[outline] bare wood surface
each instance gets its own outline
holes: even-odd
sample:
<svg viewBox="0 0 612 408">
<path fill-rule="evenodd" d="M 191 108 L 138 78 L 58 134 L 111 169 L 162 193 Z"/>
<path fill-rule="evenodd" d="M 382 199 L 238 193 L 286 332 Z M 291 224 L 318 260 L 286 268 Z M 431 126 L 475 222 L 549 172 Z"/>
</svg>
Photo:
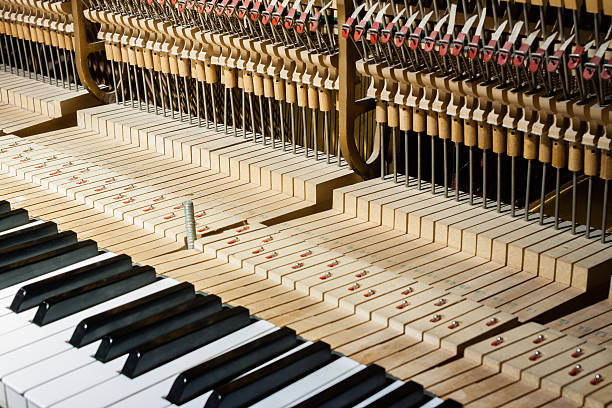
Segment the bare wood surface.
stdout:
<svg viewBox="0 0 612 408">
<path fill-rule="evenodd" d="M 288 269 L 290 260 L 271 260 L 269 265 L 255 261 L 257 256 L 245 258 L 244 267 L 225 261 L 244 252 L 250 244 L 236 247 L 236 252 L 225 252 L 225 257 L 211 257 L 196 250 L 188 251 L 175 241 L 142 229 L 99 210 L 90 208 L 46 189 L 4 174 L 0 179 L 0 192 L 17 206 L 16 198 L 27 204 L 31 215 L 57 222 L 61 229 L 71 228 L 81 237 L 95 239 L 101 247 L 130 255 L 134 261 L 154 266 L 159 273 L 194 283 L 197 289 L 217 294 L 230 303 L 249 307 L 259 316 L 279 325 L 288 325 L 310 340 L 321 339 L 360 361 L 380 363 L 400 377 L 407 378 L 454 357 L 463 347 L 490 329 L 483 322 L 493 314 L 499 317 L 499 329 L 516 324 L 516 318 L 508 314 L 499 314 L 495 310 L 396 275 L 382 271 L 367 277 L 372 284 L 382 284 L 380 296 L 364 297 L 363 290 L 347 291 L 345 285 L 338 282 L 310 295 L 303 285 L 326 284 L 319 279 L 308 282 L 313 273 L 325 272 L 327 266 L 305 273 L 306 269 Z M 246 243 L 266 237 L 267 228 L 253 223 L 247 231 L 228 230 L 214 238 L 204 238 L 212 243 L 238 236 Z M 296 246 L 294 238 L 286 238 L 287 251 L 289 256 L 299 256 L 309 245 Z M 354 282 L 353 274 L 363 270 L 364 262 L 345 266 L 346 282 Z M 413 285 L 413 291 L 407 296 L 395 292 L 401 280 L 407 285 Z M 431 314 L 438 310 L 449 313 L 441 320 L 431 323 Z M 412 304 L 403 311 L 395 307 L 402 298 L 408 298 Z M 445 328 L 452 319 L 460 320 L 460 327 L 454 330 Z M 321 260 L 328 260 L 329 251 L 321 247 Z M 315 214 L 307 218 L 313 220 L 325 220 L 325 216 Z M 438 306 L 433 304 L 442 295 L 446 301 Z M 285 226 L 295 225 L 297 221 L 287 221 Z M 313 253 L 305 258 L 314 259 L 317 255 Z M 220 252 L 225 250 L 223 246 L 217 245 Z"/>
</svg>

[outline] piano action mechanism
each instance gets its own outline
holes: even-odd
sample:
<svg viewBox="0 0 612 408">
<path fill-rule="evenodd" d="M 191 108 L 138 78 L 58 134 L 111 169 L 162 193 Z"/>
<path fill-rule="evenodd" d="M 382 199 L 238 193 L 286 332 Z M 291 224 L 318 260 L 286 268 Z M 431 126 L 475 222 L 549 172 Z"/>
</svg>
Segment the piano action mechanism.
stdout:
<svg viewBox="0 0 612 408">
<path fill-rule="evenodd" d="M 612 403 L 612 309 L 609 181 L 612 177 L 612 62 L 612 3 L 607 0 L 264 0 L 67 0 L 0 0 L 0 169 L 0 270 L 0 354 L 0 407 L 151 406 L 328 406 L 607 407 Z"/>
</svg>

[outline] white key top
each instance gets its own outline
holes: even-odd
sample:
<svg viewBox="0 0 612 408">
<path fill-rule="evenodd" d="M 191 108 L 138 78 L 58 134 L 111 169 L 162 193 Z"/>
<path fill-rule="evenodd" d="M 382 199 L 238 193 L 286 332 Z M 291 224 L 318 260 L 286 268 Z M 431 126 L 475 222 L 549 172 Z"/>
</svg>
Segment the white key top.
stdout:
<svg viewBox="0 0 612 408">
<path fill-rule="evenodd" d="M 434 397 L 434 398 L 423 405 L 419 408 L 434 408 L 442 404 L 444 401 L 443 399 L 436 397 Z"/>
<path fill-rule="evenodd" d="M 24 394 L 27 390 L 52 379 L 91 363 L 95 360 L 92 356 L 96 351 L 101 341 L 97 341 L 79 349 L 73 347 L 65 351 L 39 361 L 39 363 L 34 364 L 4 377 L 2 381 L 6 387 L 10 387 L 19 394 Z"/>
<path fill-rule="evenodd" d="M 107 252 L 93 257 L 56 270 L 48 273 L 11 286 L 5 288 L 0 290 L 0 322 L 3 315 L 14 314 L 8 307 L 10 306 L 15 295 L 20 288 L 26 285 L 33 283 L 85 266 L 116 256 L 117 255 L 111 252 Z"/>
<path fill-rule="evenodd" d="M 14 232 L 29 228 L 45 223 L 45 221 L 39 220 L 37 220 L 11 229 L 2 231 L 0 233 L 0 237 Z"/>
<path fill-rule="evenodd" d="M 3 390 L 6 396 L 7 403 L 9 407 L 20 406 L 26 407 L 26 401 L 23 395 L 26 389 L 28 383 L 41 383 L 57 377 L 57 371 L 73 370 L 78 368 L 91 362 L 91 357 L 84 352 L 76 353 L 69 354 L 69 352 L 61 353 L 46 359 L 39 363 L 17 372 L 2 379 Z M 99 342 L 86 346 L 90 354 L 96 350 L 93 346 L 99 345 Z M 27 375 L 32 375 L 28 379 Z"/>
<path fill-rule="evenodd" d="M 80 316 L 73 324 L 51 335 L 44 337 L 25 346 L 17 348 L 13 351 L 0 356 L 0 375 L 2 379 L 0 386 L 4 383 L 6 374 L 13 373 L 54 356 L 70 349 L 77 354 L 82 354 L 88 358 L 87 363 L 95 361 L 85 347 L 79 350 L 74 348 L 66 342 L 71 336 L 75 326 L 84 318 L 132 301 L 167 288 L 179 283 L 172 279 L 164 279 L 159 281 L 75 314 Z M 70 357 L 52 370 L 42 370 L 36 374 L 16 377 L 12 380 L 20 382 L 13 383 L 18 390 L 28 390 L 44 382 L 68 372 L 73 365 L 83 360 L 72 354 L 68 355 Z M 4 393 L 7 389 L 3 385 L 0 395 L 0 401 L 5 398 Z M 34 329 L 41 330 L 51 325 L 41 327 L 31 324 Z M 39 375 L 46 376 L 40 379 Z"/>
<path fill-rule="evenodd" d="M 125 407 L 129 408 L 139 406 L 150 408 L 161 408 L 168 406 L 169 402 L 164 399 L 171 387 L 176 377 L 177 376 L 173 376 L 139 392 L 111 406 L 114 408 Z M 198 407 L 203 407 L 203 404 Z"/>
<path fill-rule="evenodd" d="M 65 375 L 52 380 L 25 393 L 25 398 L 29 407 L 36 406 L 34 407 L 44 408 L 48 407 L 75 394 L 96 386 L 117 376 L 127 359 L 128 355 L 123 355 L 105 364 L 97 361 L 80 368 Z M 91 406 L 88 401 L 83 405 L 71 405 L 75 407 L 87 407 Z M 70 389 L 66 388 L 66 384 L 70 384 Z"/>
<path fill-rule="evenodd" d="M 35 315 L 37 310 L 36 308 L 34 308 L 18 313 L 12 313 L 4 316 L 0 321 L 0 335 L 3 335 L 15 330 L 21 328 L 30 324 Z"/>
<path fill-rule="evenodd" d="M 372 395 L 363 401 L 353 407 L 354 408 L 363 408 L 393 391 L 394 390 L 402 386 L 404 382 L 397 380 L 383 389 Z"/>
<path fill-rule="evenodd" d="M 164 398 L 171 388 L 177 376 L 178 375 L 174 375 L 158 383 L 151 387 L 137 393 L 111 406 L 114 408 L 130 408 L 136 406 L 145 406 L 148 408 L 162 408 L 168 406 L 169 402 Z M 306 341 L 305 343 L 269 361 L 262 365 L 239 376 L 238 378 L 273 362 L 285 356 L 301 349 L 312 343 Z M 267 335 L 279 329 L 278 326 L 264 333 Z M 237 347 L 246 344 L 242 343 L 225 351 L 230 352 Z M 199 407 L 201 408 L 206 400 L 205 399 Z M 262 336 L 258 336 L 252 339 L 258 338 Z M 210 395 L 210 392 L 205 394 Z"/>
<path fill-rule="evenodd" d="M 99 407 L 104 407 L 120 401 L 140 391 L 168 378 L 173 377 L 193 365 L 195 361 L 200 362 L 206 361 L 232 348 L 250 341 L 254 338 L 265 334 L 275 327 L 267 321 L 259 321 L 246 327 L 133 379 L 120 375 L 115 371 L 123 366 L 107 368 L 117 360 L 125 360 L 127 355 L 106 364 L 92 364 L 82 369 L 74 371 L 67 375 L 60 377 L 30 391 L 25 394 L 30 407 L 35 406 L 41 408 L 45 408 L 57 403 L 53 408 L 82 407 L 94 408 Z M 87 368 L 97 366 L 94 370 Z"/>
<path fill-rule="evenodd" d="M 312 396 L 334 384 L 365 368 L 366 367 L 346 357 L 341 357 L 329 364 L 283 388 L 283 389 L 252 405 L 251 408 L 280 407 L 286 407 L 294 405 Z"/>
<path fill-rule="evenodd" d="M 26 326 L 0 336 L 0 344 L 2 344 L 0 351 L 0 355 L 5 354 L 69 328 L 73 328 L 83 319 L 103 311 L 130 301 L 139 297 L 144 293 L 149 294 L 169 287 L 178 283 L 178 282 L 172 279 L 163 279 L 132 292 L 97 305 L 44 326 L 40 327 L 32 323 Z"/>
<path fill-rule="evenodd" d="M 68 329 L 37 342 L 33 343 L 6 354 L 0 356 L 0 381 L 10 374 L 30 365 L 46 359 L 55 354 L 56 348 L 61 352 L 68 349 L 73 346 L 66 343 L 66 338 L 72 333 L 72 329 Z"/>
</svg>

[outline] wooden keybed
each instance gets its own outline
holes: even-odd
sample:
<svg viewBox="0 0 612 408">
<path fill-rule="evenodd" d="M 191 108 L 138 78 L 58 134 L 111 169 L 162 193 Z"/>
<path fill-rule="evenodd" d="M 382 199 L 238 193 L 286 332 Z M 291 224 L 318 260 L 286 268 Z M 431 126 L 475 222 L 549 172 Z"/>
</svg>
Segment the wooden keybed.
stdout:
<svg viewBox="0 0 612 408">
<path fill-rule="evenodd" d="M 27 62 L 5 60 L 1 76 L 0 197 L 116 252 L 121 251 L 171 277 L 189 282 L 278 325 L 287 325 L 309 340 L 324 340 L 336 350 L 360 362 L 379 364 L 401 380 L 413 378 L 439 395 L 473 406 L 607 406 L 611 399 L 609 348 L 612 323 L 609 298 L 612 256 L 605 229 L 610 164 L 607 79 L 581 88 L 580 72 L 570 71 L 575 97 L 562 99 L 558 82 L 553 97 L 525 75 L 522 86 L 509 88 L 508 76 L 494 88 L 475 67 L 465 67 L 462 76 L 443 69 L 448 62 L 406 64 L 401 55 L 383 59 L 377 48 L 341 35 L 342 26 L 355 7 L 340 1 L 327 14 L 336 18 L 334 45 L 324 50 L 287 40 L 287 44 L 231 33 L 219 20 L 180 24 L 198 14 L 164 14 L 163 6 L 114 9 L 115 4 L 71 2 L 24 2 L 18 6 L 3 4 L 2 52 L 22 43 L 19 53 Z M 566 22 L 577 15 L 597 32 L 597 46 L 608 40 L 596 30 L 611 17 L 606 3 L 549 1 L 547 15 L 536 18 L 521 3 L 494 2 L 497 12 L 512 8 L 527 25 L 516 46 L 538 27 L 549 34 L 560 24 L 554 16 L 558 9 Z M 427 42 L 434 24 L 452 11 L 438 3 L 416 1 L 405 4 L 410 13 L 420 12 L 407 37 L 430 10 L 433 13 L 420 41 Z M 197 239 L 194 250 L 187 250 L 182 202 L 188 199 L 195 203 Z M 26 43 L 56 58 L 52 70 L 25 52 Z M 575 362 L 565 354 L 579 346 L 586 350 L 578 375 L 568 375 Z M 569 219 L 572 193 L 589 201 Z M 514 196 L 530 175 L 542 172 L 525 195 Z M 367 3 L 358 16 L 374 10 L 368 28 L 383 6 Z M 460 30 L 470 16 L 459 3 L 456 18 Z M 512 203 L 503 188 L 512 162 Z M 487 19 L 481 46 L 499 24 Z M 567 25 L 551 47 L 554 52 L 570 34 Z M 394 6 L 381 14 L 386 24 L 398 13 Z M 570 48 L 583 44 L 586 34 L 580 29 Z M 544 333 L 546 345 L 533 344 L 533 335 Z M 29 17 L 38 9 L 45 10 L 39 23 Z M 532 52 L 549 37 L 539 33 Z M 98 44 L 84 33 L 97 28 Z M 594 374 L 602 374 L 603 381 L 589 387 Z M 490 18 L 491 2 L 476 1 L 473 7 L 487 6 Z M 590 61 L 598 49 L 592 49 L 581 63 Z M 69 63 L 74 63 L 78 76 L 70 74 Z M 489 348 L 501 336 L 501 348 Z M 542 2 L 533 0 L 528 7 L 539 8 Z M 495 180 L 495 167 L 505 172 Z M 543 355 L 530 361 L 536 349 Z"/>
<path fill-rule="evenodd" d="M 605 341 L 599 346 L 589 338 L 581 339 L 584 335 L 576 332 L 566 335 L 538 324 L 528 323 L 466 348 L 463 358 L 425 372 L 413 377 L 433 392 L 454 397 L 466 402 L 478 395 L 486 395 L 485 399 L 479 402 L 491 406 L 508 402 L 511 398 L 518 407 L 536 401 L 540 403 L 555 403 L 565 407 L 584 398 L 587 404 L 605 404 L 608 393 L 606 386 L 593 392 L 589 387 L 587 395 L 584 390 L 587 382 L 591 380 L 590 374 L 600 371 L 607 364 L 603 358 L 608 353 Z M 137 260 L 155 265 L 159 272 L 164 273 L 179 265 L 172 260 L 179 256 L 180 266 L 176 273 L 169 276 L 186 277 L 193 280 L 194 273 L 185 276 L 183 271 L 197 265 L 201 276 L 206 276 L 205 281 L 215 278 L 205 271 L 222 273 L 223 262 L 210 260 L 206 262 L 201 254 L 182 251 L 178 254 L 174 252 L 159 256 L 145 249 L 147 244 L 138 244 L 130 248 L 146 255 L 132 256 Z M 231 303 L 250 305 L 253 312 L 264 318 L 277 323 L 290 322 L 298 316 L 303 318 L 308 315 L 308 310 L 317 310 L 316 305 L 311 298 L 302 300 L 294 298 L 275 308 L 259 311 L 258 306 L 271 299 L 251 303 L 243 290 L 242 296 Z M 119 236 L 124 236 L 127 227 L 122 223 L 110 220 L 106 226 L 107 232 L 97 231 L 89 226 L 87 217 L 80 216 L 71 226 L 78 231 L 83 231 L 84 237 L 102 237 L 101 245 L 114 239 L 104 238 L 116 231 L 115 240 Z M 570 370 L 578 361 L 585 370 L 577 380 L 564 389 L 564 395 L 567 399 L 558 399 L 559 381 L 566 379 L 560 375 Z M 529 358 L 537 350 L 543 354 L 541 365 L 536 365 L 539 371 L 527 370 L 527 366 L 534 364 Z M 403 336 L 393 337 L 389 328 L 374 334 L 376 339 L 383 341 L 395 338 L 397 343 Z M 609 303 L 593 306 L 580 313 L 593 315 L 609 308 Z M 555 363 L 562 355 L 573 353 L 579 345 L 585 354 L 579 359 L 564 356 L 563 362 Z M 364 363 L 372 358 L 374 349 L 352 355 Z M 33 214 L 46 214 L 51 220 L 55 211 L 49 213 L 44 205 L 34 209 Z M 554 371 L 559 373 L 539 387 L 539 379 Z M 359 346 L 360 341 L 356 341 L 354 346 L 341 346 L 336 348 L 347 353 Z M 454 391 L 459 388 L 473 390 L 468 399 L 460 392 Z M 532 342 L 542 332 L 545 336 L 545 341 L 540 345 Z M 490 344 L 501 336 L 503 340 L 500 350 Z M 70 208 L 77 215 L 84 211 L 90 211 L 82 206 Z M 225 290 L 221 289 L 220 293 L 232 297 L 232 292 L 231 285 Z M 358 328 L 362 336 L 367 326 L 372 327 L 373 323 L 367 323 Z M 287 311 L 300 307 L 301 313 L 293 312 L 286 315 Z M 561 324 L 567 324 L 573 318 L 560 319 Z M 163 239 L 154 238 L 149 242 L 159 244 Z M 517 382 L 517 370 L 522 370 L 521 380 Z M 594 354 L 597 358 L 594 362 L 585 358 Z M 27 189 L 26 183 L 12 181 L 13 185 L 20 184 Z M 491 388 L 481 389 L 485 385 L 490 388 L 494 383 L 495 389 L 491 394 Z M 108 247 L 117 250 L 122 247 L 116 244 Z M 301 322 L 301 327 L 307 327 L 309 321 Z M 334 335 L 322 338 L 333 341 Z M 249 281 L 244 280 L 240 283 L 248 286 Z M 326 311 L 318 307 L 317 314 Z M 345 340 L 348 336 L 336 336 Z M 175 251 L 167 247 L 165 251 Z M 202 267 L 212 268 L 202 271 Z M 482 380 L 488 380 L 480 386 Z M 7 190 L 4 182 L 3 191 Z M 126 243 L 131 238 L 125 237 Z M 304 334 L 308 339 L 308 331 Z"/>
</svg>

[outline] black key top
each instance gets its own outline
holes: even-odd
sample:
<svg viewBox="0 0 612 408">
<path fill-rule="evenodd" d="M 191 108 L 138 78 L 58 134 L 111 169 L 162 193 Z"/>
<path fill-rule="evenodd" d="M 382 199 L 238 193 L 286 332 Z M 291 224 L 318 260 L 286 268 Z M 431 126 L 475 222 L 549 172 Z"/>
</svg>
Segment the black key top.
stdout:
<svg viewBox="0 0 612 408">
<path fill-rule="evenodd" d="M 40 326 L 56 321 L 62 318 L 124 294 L 151 283 L 155 281 L 156 277 L 155 270 L 151 267 L 147 266 L 145 267 L 135 267 L 118 275 L 102 279 L 94 283 L 84 285 L 80 287 L 49 298 L 45 300 L 41 303 L 33 320 L 34 323 Z"/>
<path fill-rule="evenodd" d="M 419 407 L 425 403 L 430 398 L 423 394 L 423 387 L 419 384 L 413 381 L 408 381 L 408 382 L 366 406 L 369 408 L 406 408 Z"/>
<path fill-rule="evenodd" d="M 40 238 L 57 234 L 57 225 L 52 222 L 47 222 L 6 234 L 0 235 L 0 250 L 16 245 L 22 244 Z"/>
<path fill-rule="evenodd" d="M 436 407 L 437 408 L 461 408 L 464 406 L 463 405 L 456 401 L 451 399 L 447 399 L 449 400 L 446 400 L 441 404 Z"/>
<path fill-rule="evenodd" d="M 249 374 L 218 387 L 213 391 L 205 404 L 205 408 L 247 406 L 281 389 L 317 369 L 331 362 L 336 356 L 332 356 L 329 345 L 319 341 L 306 347 Z"/>
<path fill-rule="evenodd" d="M 1 201 L 0 202 L 0 214 L 3 214 L 8 212 L 11 211 L 11 207 L 9 202 L 4 200 L 3 200 Z"/>
<path fill-rule="evenodd" d="M 37 239 L 21 244 L 16 245 L 0 250 L 0 267 L 16 262 L 29 259 L 29 258 L 68 246 L 77 242 L 77 238 L 76 233 L 69 231 L 65 231 L 58 234 Z"/>
<path fill-rule="evenodd" d="M 0 268 L 0 289 L 37 277 L 58 269 L 65 267 L 92 257 L 98 255 L 98 251 L 97 244 L 91 240 L 85 240 L 72 245 L 23 260 L 15 262 Z"/>
<path fill-rule="evenodd" d="M 23 209 L 19 209 L 0 214 L 0 232 L 20 226 L 29 222 L 29 219 L 27 211 Z"/>
<path fill-rule="evenodd" d="M 299 342 L 293 330 L 284 327 L 271 333 L 187 370 L 180 374 L 173 384 L 166 398 L 175 405 L 183 404 L 236 377 L 243 373 L 255 368 L 275 357 L 297 346 Z"/>
<path fill-rule="evenodd" d="M 18 290 L 11 304 L 10 308 L 13 312 L 18 313 L 36 306 L 44 300 L 48 298 L 77 288 L 83 285 L 91 284 L 101 279 L 117 275 L 130 269 L 131 265 L 131 258 L 126 255 L 119 255 L 54 276 L 25 286 Z"/>
<path fill-rule="evenodd" d="M 135 348 L 159 336 L 170 332 L 194 322 L 221 310 L 221 302 L 219 298 L 213 295 L 207 296 L 197 295 L 195 299 L 166 311 L 157 314 L 104 336 L 100 345 L 96 353 L 95 358 L 102 362 L 107 362 L 130 351 Z"/>
<path fill-rule="evenodd" d="M 306 408 L 310 407 L 327 408 L 333 408 L 350 407 L 363 400 L 379 390 L 385 385 L 386 381 L 385 370 L 380 366 L 373 364 L 352 375 L 298 404 L 293 408 Z"/>
<path fill-rule="evenodd" d="M 250 324 L 249 311 L 243 307 L 235 307 L 233 308 L 226 308 L 215 314 L 161 336 L 142 345 L 131 351 L 121 372 L 128 377 L 133 378 L 194 350 L 221 338 Z"/>
<path fill-rule="evenodd" d="M 76 326 L 69 343 L 76 347 L 81 347 L 91 343 L 114 331 L 150 317 L 161 312 L 168 310 L 195 298 L 194 286 L 190 283 L 184 282 L 112 309 L 87 318 L 82 321 Z"/>
<path fill-rule="evenodd" d="M 422 400 L 414 405 L 409 405 L 405 407 L 406 408 L 420 408 L 424 405 L 428 403 L 435 398 L 427 394 L 424 394 Z M 398 406 L 404 408 L 403 406 L 400 405 Z M 397 405 L 393 405 L 396 407 L 397 407 Z M 439 407 L 434 407 L 437 408 Z"/>
</svg>

